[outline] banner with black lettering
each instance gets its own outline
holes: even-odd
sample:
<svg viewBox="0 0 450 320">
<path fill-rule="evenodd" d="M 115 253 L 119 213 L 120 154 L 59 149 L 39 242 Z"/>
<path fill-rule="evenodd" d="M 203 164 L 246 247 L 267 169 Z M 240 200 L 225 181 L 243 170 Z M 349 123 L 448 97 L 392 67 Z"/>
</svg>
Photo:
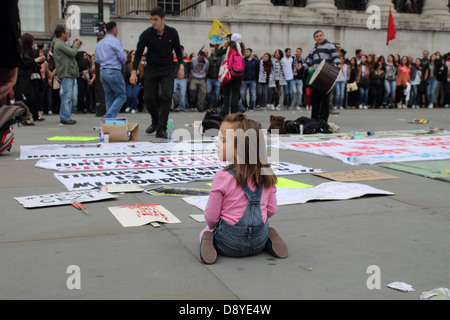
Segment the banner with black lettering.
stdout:
<svg viewBox="0 0 450 320">
<path fill-rule="evenodd" d="M 99 188 L 104 185 L 111 184 L 137 184 L 141 186 L 146 186 L 156 184 L 187 183 L 195 181 L 212 180 L 216 172 L 224 169 L 226 165 L 216 165 L 189 167 L 153 168 L 147 168 L 127 170 L 94 171 L 90 172 L 62 173 L 54 173 L 54 176 L 65 185 L 68 190 L 83 190 Z M 272 165 L 275 173 L 277 176 L 324 172 L 320 169 L 315 169 L 285 162 L 280 162 Z"/>
<path fill-rule="evenodd" d="M 217 155 L 200 155 L 189 155 L 185 156 L 181 155 L 155 156 L 132 156 L 120 157 L 98 158 L 83 158 L 61 159 L 41 159 L 34 165 L 37 167 L 51 170 L 62 171 L 77 171 L 100 170 L 123 169 L 132 169 L 166 167 L 189 167 L 215 165 L 219 164 L 223 165 L 224 161 L 219 161 Z"/>
<path fill-rule="evenodd" d="M 51 194 L 36 195 L 20 197 L 13 198 L 16 200 L 26 208 L 31 208 L 53 206 L 71 204 L 74 199 L 80 203 L 98 201 L 108 199 L 116 198 L 116 195 L 111 195 L 110 193 L 98 190 L 85 190 L 81 191 L 74 191 Z"/>
</svg>

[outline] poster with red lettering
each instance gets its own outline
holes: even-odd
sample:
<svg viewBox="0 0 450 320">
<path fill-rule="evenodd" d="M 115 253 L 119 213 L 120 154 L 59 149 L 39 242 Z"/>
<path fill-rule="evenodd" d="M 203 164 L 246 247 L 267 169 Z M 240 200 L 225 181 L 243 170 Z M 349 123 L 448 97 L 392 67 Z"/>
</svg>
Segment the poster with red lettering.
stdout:
<svg viewBox="0 0 450 320">
<path fill-rule="evenodd" d="M 124 227 L 128 227 L 141 226 L 154 222 L 169 223 L 178 223 L 182 222 L 169 211 L 160 204 L 139 204 L 135 205 L 112 207 L 108 207 L 109 210 Z"/>
<path fill-rule="evenodd" d="M 288 149 L 316 154 L 330 157 L 341 160 L 342 162 L 353 165 L 399 162 L 450 159 L 450 136 L 431 136 L 408 137 L 396 138 L 370 139 L 336 140 L 309 142 L 280 142 L 280 148 Z"/>
</svg>

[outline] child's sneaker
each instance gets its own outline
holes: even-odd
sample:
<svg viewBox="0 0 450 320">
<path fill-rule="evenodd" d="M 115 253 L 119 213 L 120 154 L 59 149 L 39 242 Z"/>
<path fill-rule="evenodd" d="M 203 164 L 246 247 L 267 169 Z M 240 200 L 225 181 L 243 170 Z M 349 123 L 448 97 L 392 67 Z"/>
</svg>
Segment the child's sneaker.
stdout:
<svg viewBox="0 0 450 320">
<path fill-rule="evenodd" d="M 270 227 L 269 228 L 269 239 L 268 239 L 266 247 L 269 252 L 275 257 L 281 259 L 283 259 L 287 257 L 288 251 L 287 246 L 283 239 L 282 239 L 274 228 Z"/>
<path fill-rule="evenodd" d="M 216 262 L 217 256 L 217 252 L 215 248 L 214 249 L 213 241 L 214 237 L 212 232 L 208 231 L 205 231 L 202 236 L 201 244 L 200 249 L 200 257 L 203 263 L 208 264 L 213 264 Z"/>
</svg>

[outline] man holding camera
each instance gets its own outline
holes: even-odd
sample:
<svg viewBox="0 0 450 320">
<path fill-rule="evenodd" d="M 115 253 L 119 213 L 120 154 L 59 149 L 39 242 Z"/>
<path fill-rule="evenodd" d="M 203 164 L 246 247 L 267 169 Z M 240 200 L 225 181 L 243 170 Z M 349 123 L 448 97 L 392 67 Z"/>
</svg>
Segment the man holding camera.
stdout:
<svg viewBox="0 0 450 320">
<path fill-rule="evenodd" d="M 73 101 L 76 101 L 75 93 L 76 79 L 78 77 L 79 73 L 78 65 L 75 58 L 78 51 L 81 46 L 81 41 L 77 39 L 71 48 L 67 43 L 69 35 L 66 27 L 61 25 L 56 27 L 55 32 L 55 36 L 56 38 L 52 43 L 56 68 L 56 74 L 61 82 L 60 97 L 61 95 L 60 116 L 60 122 L 65 125 L 75 124 L 76 120 L 71 120 L 71 112 Z"/>
</svg>

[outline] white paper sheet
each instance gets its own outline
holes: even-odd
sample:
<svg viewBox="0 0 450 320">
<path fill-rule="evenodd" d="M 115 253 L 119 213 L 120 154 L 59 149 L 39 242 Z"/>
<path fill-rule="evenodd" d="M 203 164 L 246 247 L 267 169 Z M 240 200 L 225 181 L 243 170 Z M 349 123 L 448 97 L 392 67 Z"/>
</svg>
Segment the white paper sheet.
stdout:
<svg viewBox="0 0 450 320">
<path fill-rule="evenodd" d="M 64 205 L 72 203 L 72 199 L 77 201 L 81 203 L 88 202 L 98 201 L 108 199 L 116 198 L 116 195 L 111 195 L 110 193 L 98 190 L 84 190 L 80 191 L 74 191 L 51 194 L 36 195 L 21 197 L 15 197 L 15 199 L 26 208 L 42 207 Z"/>
<path fill-rule="evenodd" d="M 313 200 L 343 200 L 355 198 L 369 194 L 392 195 L 395 193 L 378 189 L 367 185 L 356 183 L 330 182 L 326 183 L 323 183 L 315 187 L 307 188 L 277 188 L 277 205 L 281 206 L 284 205 L 304 203 Z M 181 198 L 186 202 L 197 207 L 204 211 L 209 197 L 207 196 L 193 196 L 191 197 L 187 197 Z"/>
</svg>

